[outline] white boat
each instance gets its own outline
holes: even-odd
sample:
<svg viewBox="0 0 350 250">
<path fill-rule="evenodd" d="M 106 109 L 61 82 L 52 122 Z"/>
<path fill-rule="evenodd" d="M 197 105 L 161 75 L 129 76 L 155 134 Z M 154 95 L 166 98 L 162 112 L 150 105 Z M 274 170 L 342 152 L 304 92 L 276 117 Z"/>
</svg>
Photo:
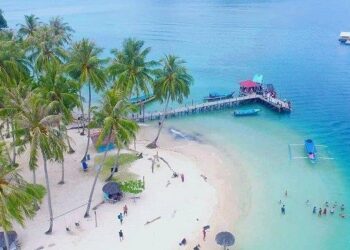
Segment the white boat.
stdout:
<svg viewBox="0 0 350 250">
<path fill-rule="evenodd" d="M 339 41 L 343 43 L 346 43 L 350 41 L 350 32 L 341 32 L 339 37 Z"/>
</svg>

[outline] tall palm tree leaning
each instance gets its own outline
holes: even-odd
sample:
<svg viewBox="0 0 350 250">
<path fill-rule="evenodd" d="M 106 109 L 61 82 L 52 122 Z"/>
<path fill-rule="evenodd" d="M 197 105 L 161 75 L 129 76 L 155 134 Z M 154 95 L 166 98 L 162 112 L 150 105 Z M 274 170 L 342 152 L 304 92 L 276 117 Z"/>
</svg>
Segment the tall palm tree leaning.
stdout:
<svg viewBox="0 0 350 250">
<path fill-rule="evenodd" d="M 0 226 L 4 231 L 6 248 L 10 249 L 7 233 L 13 228 L 13 221 L 24 227 L 25 219 L 28 218 L 33 218 L 36 212 L 35 204 L 40 203 L 45 194 L 45 189 L 42 185 L 30 184 L 23 180 L 15 168 L 11 167 L 10 162 L 4 154 L 4 142 L 0 142 L 0 213 Z"/>
<path fill-rule="evenodd" d="M 113 88 L 105 93 L 102 104 L 98 111 L 95 114 L 93 120 L 89 126 L 94 127 L 101 127 L 102 125 L 102 130 L 97 141 L 97 145 L 101 145 L 104 141 L 108 143 L 112 140 L 116 144 L 118 152 L 116 157 L 118 158 L 121 148 L 129 144 L 131 140 L 135 137 L 138 127 L 137 123 L 127 117 L 129 113 L 134 111 L 135 107 L 134 105 L 130 104 L 123 94 L 118 90 Z M 89 214 L 93 195 L 96 183 L 107 155 L 108 150 L 105 150 L 101 165 L 99 166 L 95 176 L 89 197 L 86 211 L 84 217 L 89 217 Z M 115 166 L 112 172 L 114 174 L 116 166 Z"/>
<path fill-rule="evenodd" d="M 193 77 L 189 74 L 187 69 L 184 65 L 185 61 L 173 55 L 167 55 L 161 62 L 162 68 L 156 72 L 156 79 L 154 85 L 154 91 L 156 96 L 161 102 L 165 102 L 165 106 L 164 113 L 167 113 L 168 107 L 170 101 L 175 102 L 182 103 L 184 98 L 188 97 L 190 90 L 190 86 L 193 82 Z M 147 145 L 148 148 L 157 148 L 157 142 L 159 138 L 161 130 L 163 127 L 166 116 L 164 115 L 162 116 L 156 137 L 153 142 Z"/>
<path fill-rule="evenodd" d="M 26 143 L 30 145 L 29 151 L 30 155 L 29 163 L 34 169 L 38 164 L 38 156 L 40 151 L 43 161 L 48 202 L 50 221 L 50 225 L 46 234 L 51 234 L 53 227 L 53 214 L 49 179 L 47 165 L 47 160 L 52 160 L 61 162 L 63 159 L 63 153 L 65 149 L 65 146 L 61 132 L 58 127 L 61 121 L 61 115 L 50 115 L 50 111 L 47 107 L 42 105 L 37 101 L 37 97 L 30 93 L 27 98 L 21 104 L 21 111 L 15 116 L 15 120 L 20 128 L 22 128 L 24 135 L 22 139 Z"/>
<path fill-rule="evenodd" d="M 105 87 L 106 83 L 106 77 L 103 66 L 105 61 L 100 58 L 101 52 L 102 54 L 102 49 L 96 47 L 95 43 L 86 39 L 82 39 L 80 42 L 74 43 L 71 49 L 69 61 L 67 66 L 72 75 L 76 76 L 82 88 L 84 84 L 88 84 L 88 124 L 91 120 L 91 87 L 93 87 L 96 92 L 101 91 Z M 88 126 L 88 138 L 85 152 L 82 161 L 86 159 L 90 143 L 90 129 Z M 81 103 L 83 120 L 84 120 L 84 112 L 83 105 Z"/>
</svg>

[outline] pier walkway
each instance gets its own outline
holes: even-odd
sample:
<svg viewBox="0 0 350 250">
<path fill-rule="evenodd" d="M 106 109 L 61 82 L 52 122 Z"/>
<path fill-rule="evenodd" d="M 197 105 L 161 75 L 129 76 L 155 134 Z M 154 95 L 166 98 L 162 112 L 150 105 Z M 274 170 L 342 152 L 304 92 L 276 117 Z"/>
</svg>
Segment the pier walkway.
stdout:
<svg viewBox="0 0 350 250">
<path fill-rule="evenodd" d="M 251 94 L 249 95 L 222 100 L 210 102 L 206 102 L 198 104 L 189 105 L 181 107 L 174 109 L 170 109 L 166 112 L 152 112 L 141 114 L 133 114 L 132 119 L 139 122 L 143 122 L 155 120 L 159 120 L 163 115 L 167 118 L 189 115 L 199 113 L 217 110 L 220 110 L 237 106 L 245 103 L 258 102 L 265 105 L 270 108 L 277 112 L 282 113 L 287 113 L 291 112 L 291 106 L 289 102 L 281 100 L 277 98 L 267 97 L 262 95 L 256 94 Z"/>
</svg>

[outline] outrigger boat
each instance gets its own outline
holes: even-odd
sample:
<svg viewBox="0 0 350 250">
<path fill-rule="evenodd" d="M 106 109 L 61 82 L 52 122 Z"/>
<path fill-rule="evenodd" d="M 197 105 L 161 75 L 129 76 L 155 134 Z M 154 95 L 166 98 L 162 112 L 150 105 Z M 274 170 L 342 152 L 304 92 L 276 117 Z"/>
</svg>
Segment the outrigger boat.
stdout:
<svg viewBox="0 0 350 250">
<path fill-rule="evenodd" d="M 328 148 L 327 147 L 326 145 L 315 145 L 312 139 L 306 139 L 304 142 L 304 144 L 288 144 L 289 152 L 290 159 L 308 159 L 312 162 L 310 163 L 316 163 L 316 160 L 320 159 L 327 160 L 332 160 L 335 158 L 327 157 L 320 157 L 317 151 L 316 147 Z M 292 146 L 304 146 L 305 151 L 307 155 L 305 156 L 292 156 Z"/>
<path fill-rule="evenodd" d="M 206 101 L 210 102 L 215 101 L 227 99 L 232 98 L 234 94 L 234 92 L 233 92 L 229 94 L 221 94 L 214 92 L 213 93 L 209 93 L 209 96 L 204 97 L 203 100 Z"/>
<path fill-rule="evenodd" d="M 259 111 L 260 113 L 260 109 L 243 109 L 241 110 L 235 110 L 233 113 L 234 116 L 249 116 L 258 114 Z"/>
<path fill-rule="evenodd" d="M 145 103 L 152 101 L 155 97 L 154 95 L 144 95 L 137 97 L 133 97 L 129 99 L 130 103 L 134 104 L 138 104 Z"/>
<path fill-rule="evenodd" d="M 308 139 L 307 140 L 306 139 L 304 143 L 306 154 L 307 152 L 307 157 L 309 158 L 312 163 L 314 163 L 316 160 L 316 151 L 317 153 L 316 147 L 313 141 L 314 140 Z"/>
</svg>

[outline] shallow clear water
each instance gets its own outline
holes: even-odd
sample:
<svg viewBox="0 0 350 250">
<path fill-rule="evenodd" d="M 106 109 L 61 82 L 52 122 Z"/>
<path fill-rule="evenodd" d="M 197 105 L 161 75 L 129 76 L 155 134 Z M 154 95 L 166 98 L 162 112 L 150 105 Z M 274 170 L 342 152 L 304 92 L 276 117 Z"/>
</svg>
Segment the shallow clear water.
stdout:
<svg viewBox="0 0 350 250">
<path fill-rule="evenodd" d="M 116 1 L 110 0 L 93 1 L 89 0 L 33 1 L 29 4 L 25 0 L 5 1 L 0 4 L 11 27 L 23 20 L 23 15 L 33 13 L 45 20 L 54 15 L 62 15 L 76 30 L 75 38 L 90 37 L 107 50 L 120 46 L 123 39 L 130 36 L 145 40 L 147 45 L 152 47 L 152 57 L 158 58 L 166 53 L 173 53 L 185 58 L 195 79 L 195 84 L 188 102 L 198 101 L 210 91 L 229 92 L 236 88 L 239 81 L 250 78 L 256 73 L 264 74 L 266 83 L 273 83 L 280 95 L 293 101 L 293 112 L 289 115 L 278 115 L 265 109 L 257 117 L 233 118 L 228 111 L 172 120 L 169 125 L 203 134 L 207 140 L 224 150 L 228 161 L 232 152 L 239 152 L 249 185 L 242 186 L 241 195 L 242 207 L 245 212 L 232 229 L 237 236 L 237 248 L 242 249 L 350 249 L 350 219 L 342 220 L 337 215 L 318 218 L 311 214 L 312 205 L 319 206 L 327 200 L 350 205 L 350 170 L 348 166 L 350 147 L 350 94 L 349 85 L 350 59 L 350 46 L 341 46 L 337 40 L 340 31 L 350 30 L 349 18 L 350 4 L 349 0 L 281 0 L 251 0 L 221 1 L 205 0 L 197 1 L 175 0 Z M 305 138 L 313 138 L 317 144 L 329 145 L 327 151 L 321 154 L 336 157 L 336 161 L 321 161 L 314 165 L 305 160 L 289 160 L 287 143 L 302 143 Z M 287 213 L 283 218 L 280 214 L 279 199 L 286 203 Z M 293 152 L 297 155 L 303 155 L 303 148 L 295 148 Z M 284 189 L 289 191 L 289 198 L 283 199 Z M 159 109 L 158 104 L 154 104 L 148 109 Z M 305 205 L 306 199 L 310 200 L 310 207 Z"/>
</svg>

